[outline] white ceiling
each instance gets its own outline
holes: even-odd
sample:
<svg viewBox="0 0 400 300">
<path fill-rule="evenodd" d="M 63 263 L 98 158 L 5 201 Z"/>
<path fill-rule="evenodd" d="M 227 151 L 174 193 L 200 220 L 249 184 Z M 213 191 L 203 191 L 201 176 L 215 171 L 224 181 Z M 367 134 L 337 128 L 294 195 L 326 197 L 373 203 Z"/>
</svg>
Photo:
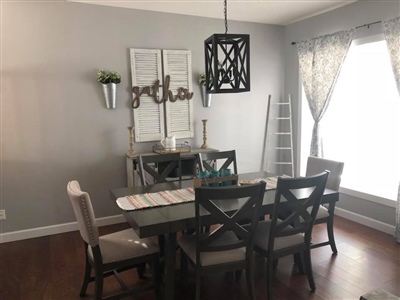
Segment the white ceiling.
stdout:
<svg viewBox="0 0 400 300">
<path fill-rule="evenodd" d="M 359 0 L 257 0 L 228 0 L 227 4 L 228 8 L 228 20 L 246 21 L 259 23 L 281 25 L 287 25 L 352 3 Z M 111 6 L 153 11 L 205 17 L 224 19 L 223 6 L 223 0 L 143 0 L 139 1 L 135 0 L 69 0 L 69 1 L 90 3 L 91 4 Z"/>
</svg>

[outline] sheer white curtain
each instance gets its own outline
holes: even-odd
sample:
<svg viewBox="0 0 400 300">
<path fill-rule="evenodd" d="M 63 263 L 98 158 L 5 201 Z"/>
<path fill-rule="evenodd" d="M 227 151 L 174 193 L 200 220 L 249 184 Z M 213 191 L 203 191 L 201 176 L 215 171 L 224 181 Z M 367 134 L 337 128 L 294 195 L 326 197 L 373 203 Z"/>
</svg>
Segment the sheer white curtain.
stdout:
<svg viewBox="0 0 400 300">
<path fill-rule="evenodd" d="M 323 157 L 323 148 L 319 122 L 322 118 L 329 104 L 329 101 L 343 62 L 345 58 L 352 40 L 354 29 L 348 30 L 326 35 L 297 43 L 297 47 L 299 63 L 299 68 L 306 96 L 314 122 L 310 152 L 310 156 Z"/>
<path fill-rule="evenodd" d="M 400 96 L 400 17 L 398 17 L 393 19 L 382 21 L 382 25 L 384 34 L 387 44 L 391 60 L 392 67 L 397 86 L 398 91 Z M 400 185 L 399 185 L 397 202 L 396 209 L 396 223 L 395 238 L 398 243 L 400 243 Z"/>
</svg>

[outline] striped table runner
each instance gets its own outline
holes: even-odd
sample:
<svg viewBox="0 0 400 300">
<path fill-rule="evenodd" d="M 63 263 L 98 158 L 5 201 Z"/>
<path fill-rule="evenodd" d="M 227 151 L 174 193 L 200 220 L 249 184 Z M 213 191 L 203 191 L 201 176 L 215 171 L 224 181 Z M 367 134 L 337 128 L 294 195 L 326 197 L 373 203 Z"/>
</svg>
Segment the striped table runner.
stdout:
<svg viewBox="0 0 400 300">
<path fill-rule="evenodd" d="M 161 206 L 170 205 L 194 201 L 195 197 L 194 188 L 187 188 L 184 189 L 165 191 L 154 193 L 131 195 L 119 198 L 116 200 L 117 204 L 121 209 L 126 210 L 135 210 L 153 207 Z"/>
</svg>

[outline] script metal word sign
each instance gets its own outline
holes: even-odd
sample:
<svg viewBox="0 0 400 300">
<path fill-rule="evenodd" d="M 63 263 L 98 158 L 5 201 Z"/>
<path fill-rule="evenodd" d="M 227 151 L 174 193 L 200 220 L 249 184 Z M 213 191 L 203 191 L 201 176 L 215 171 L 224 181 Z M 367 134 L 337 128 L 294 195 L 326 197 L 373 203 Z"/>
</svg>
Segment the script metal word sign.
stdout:
<svg viewBox="0 0 400 300">
<path fill-rule="evenodd" d="M 147 96 L 152 97 L 156 103 L 160 104 L 167 101 L 175 102 L 179 99 L 180 100 L 186 100 L 184 99 L 190 100 L 193 96 L 193 92 L 191 92 L 187 89 L 182 87 L 178 88 L 178 93 L 174 96 L 172 91 L 169 90 L 170 82 L 170 75 L 167 75 L 165 79 L 164 92 L 162 99 L 158 95 L 158 91 L 159 87 L 163 87 L 158 79 L 154 84 L 151 92 L 151 87 L 147 86 L 143 87 L 141 91 L 139 86 L 133 86 L 132 91 L 135 95 L 132 104 L 132 108 L 138 108 L 140 105 L 140 96 L 145 93 Z"/>
</svg>

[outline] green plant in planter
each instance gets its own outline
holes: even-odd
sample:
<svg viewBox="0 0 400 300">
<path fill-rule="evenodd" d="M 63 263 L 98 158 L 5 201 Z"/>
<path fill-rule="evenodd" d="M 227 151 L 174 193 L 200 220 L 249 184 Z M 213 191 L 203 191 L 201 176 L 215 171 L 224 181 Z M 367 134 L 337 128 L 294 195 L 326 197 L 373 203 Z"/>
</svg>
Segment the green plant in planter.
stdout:
<svg viewBox="0 0 400 300">
<path fill-rule="evenodd" d="M 99 70 L 97 73 L 97 81 L 103 84 L 113 83 L 118 84 L 121 82 L 121 75 L 114 71 L 103 70 Z"/>
<path fill-rule="evenodd" d="M 111 71 L 109 74 L 111 82 L 112 83 L 119 84 L 121 81 L 121 75 L 114 71 Z"/>
<path fill-rule="evenodd" d="M 206 75 L 203 73 L 202 72 L 199 76 L 198 81 L 201 86 L 205 86 L 206 84 Z M 211 75 L 210 80 L 211 81 L 213 81 L 213 77 Z"/>
<path fill-rule="evenodd" d="M 206 84 L 206 77 L 204 73 L 201 73 L 199 76 L 199 77 L 198 81 L 200 85 L 205 86 Z"/>
<path fill-rule="evenodd" d="M 199 74 L 198 81 L 201 87 L 201 93 L 202 97 L 203 107 L 210 107 L 211 105 L 211 98 L 212 94 L 209 94 L 206 89 L 207 89 L 206 84 L 206 76 L 204 73 L 200 73 L 202 74 Z M 211 82 L 213 79 L 212 75 L 210 78 Z"/>
<path fill-rule="evenodd" d="M 97 81 L 103 84 L 107 84 L 111 82 L 109 72 L 104 70 L 99 70 L 97 73 Z"/>
</svg>

